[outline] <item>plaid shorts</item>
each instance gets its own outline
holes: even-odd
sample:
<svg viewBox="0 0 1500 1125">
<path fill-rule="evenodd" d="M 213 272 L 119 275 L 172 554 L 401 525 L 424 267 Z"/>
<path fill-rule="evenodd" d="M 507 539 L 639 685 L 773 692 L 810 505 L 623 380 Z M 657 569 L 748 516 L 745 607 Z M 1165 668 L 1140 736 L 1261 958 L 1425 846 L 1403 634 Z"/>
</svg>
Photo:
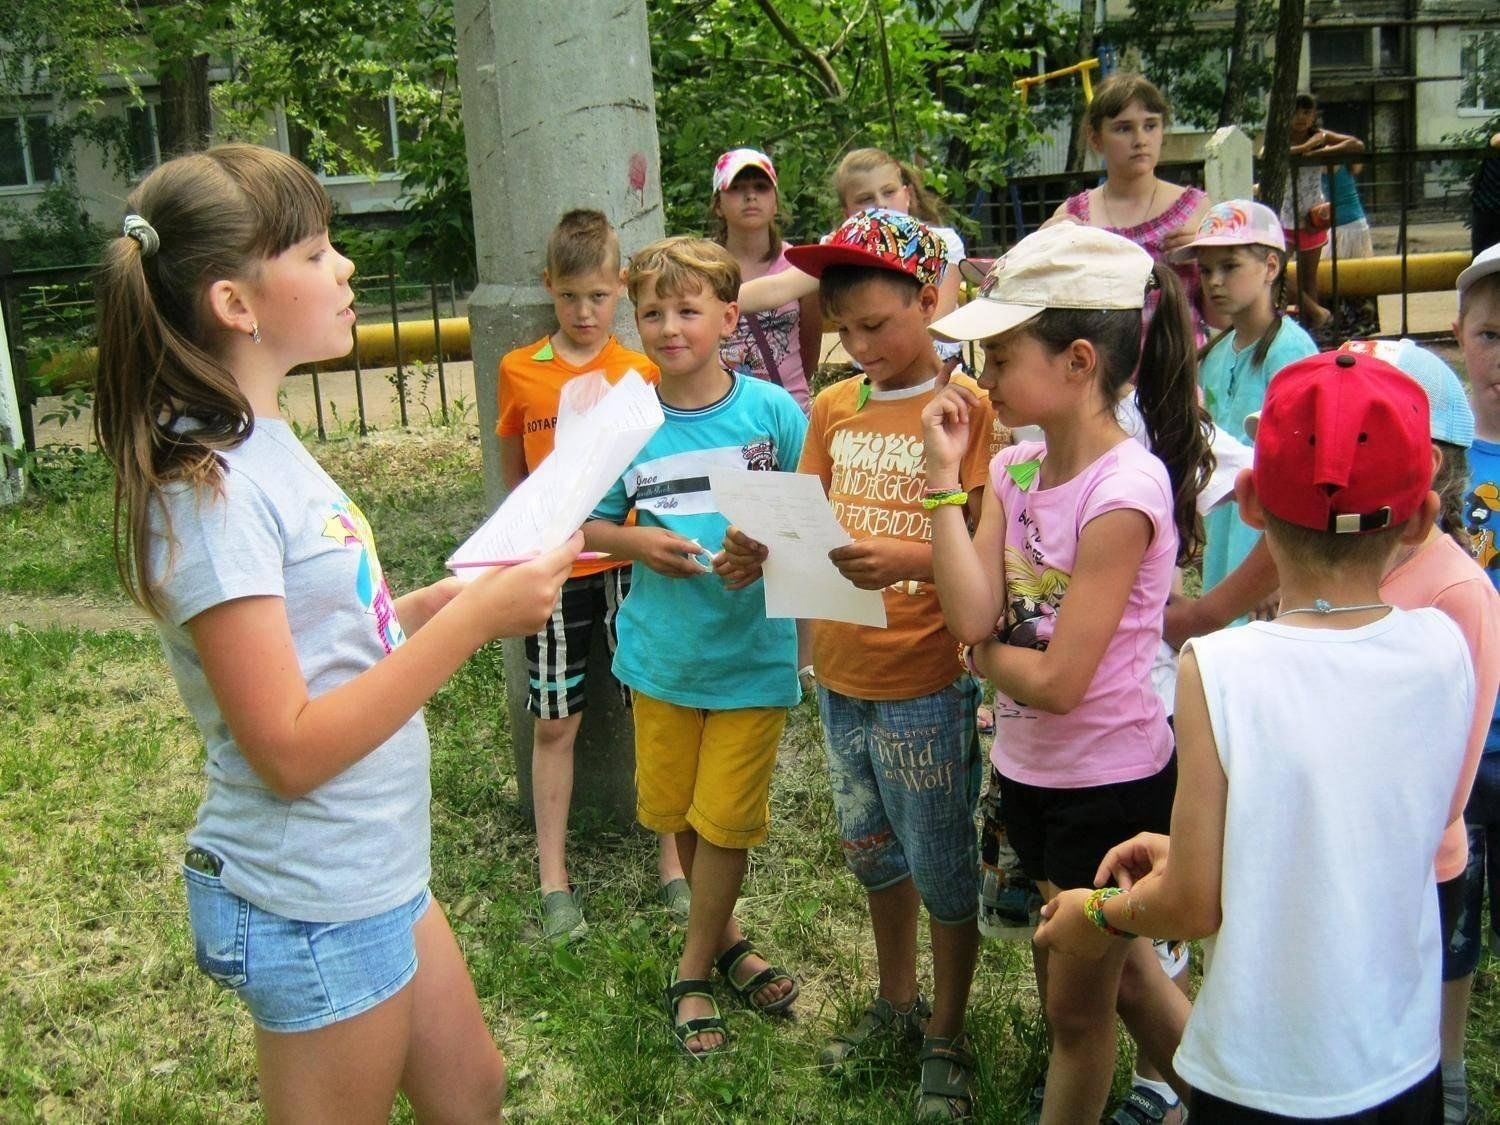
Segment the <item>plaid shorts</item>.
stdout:
<svg viewBox="0 0 1500 1125">
<path fill-rule="evenodd" d="M 529 679 L 527 706 L 532 715 L 545 719 L 561 719 L 582 711 L 585 703 L 586 674 L 596 626 L 603 625 L 609 653 L 613 656 L 616 646 L 616 614 L 630 587 L 631 568 L 627 566 L 568 580 L 562 586 L 550 619 L 540 632 L 524 639 Z"/>
</svg>

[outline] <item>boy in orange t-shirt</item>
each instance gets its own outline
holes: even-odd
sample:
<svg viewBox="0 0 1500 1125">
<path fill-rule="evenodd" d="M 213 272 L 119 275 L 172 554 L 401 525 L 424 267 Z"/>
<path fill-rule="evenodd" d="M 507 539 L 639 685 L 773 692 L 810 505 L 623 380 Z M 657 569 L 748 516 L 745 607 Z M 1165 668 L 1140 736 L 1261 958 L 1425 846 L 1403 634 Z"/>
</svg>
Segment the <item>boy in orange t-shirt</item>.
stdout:
<svg viewBox="0 0 1500 1125">
<path fill-rule="evenodd" d="M 575 209 L 563 215 L 548 241 L 543 283 L 553 300 L 558 330 L 502 357 L 498 376 L 500 465 L 507 490 L 513 490 L 552 450 L 562 385 L 578 376 L 600 371 L 612 385 L 632 368 L 653 384 L 660 378 L 656 366 L 643 355 L 623 346 L 610 332 L 622 288 L 619 238 L 602 212 Z M 573 749 L 582 718 L 589 655 L 595 629 L 603 624 L 613 651 L 616 610 L 629 589 L 630 566 L 620 560 L 576 563 L 545 628 L 525 641 L 529 678 L 527 706 L 535 718 L 532 763 L 533 808 L 537 830 L 544 937 L 555 942 L 581 937 L 588 929 L 566 869 L 565 841 L 573 778 Z M 675 919 L 685 920 L 690 897 L 671 835 L 660 838 L 660 896 Z"/>
</svg>

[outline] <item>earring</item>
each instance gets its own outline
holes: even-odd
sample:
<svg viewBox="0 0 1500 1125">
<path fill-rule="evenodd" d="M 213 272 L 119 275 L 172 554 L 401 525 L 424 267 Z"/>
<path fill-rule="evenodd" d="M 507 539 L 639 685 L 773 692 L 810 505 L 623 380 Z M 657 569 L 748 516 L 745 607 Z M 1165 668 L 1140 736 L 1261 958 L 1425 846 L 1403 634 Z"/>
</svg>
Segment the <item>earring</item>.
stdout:
<svg viewBox="0 0 1500 1125">
<path fill-rule="evenodd" d="M 261 341 L 261 334 L 257 323 L 252 323 L 250 335 L 251 341 L 257 344 Z"/>
</svg>

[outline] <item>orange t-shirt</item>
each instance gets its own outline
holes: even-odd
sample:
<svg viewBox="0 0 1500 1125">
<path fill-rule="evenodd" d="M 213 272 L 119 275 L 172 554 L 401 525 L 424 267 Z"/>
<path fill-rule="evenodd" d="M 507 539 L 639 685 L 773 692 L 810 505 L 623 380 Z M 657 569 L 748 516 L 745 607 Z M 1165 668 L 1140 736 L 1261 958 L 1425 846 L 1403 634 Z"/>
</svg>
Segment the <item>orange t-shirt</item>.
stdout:
<svg viewBox="0 0 1500 1125">
<path fill-rule="evenodd" d="M 498 376 L 499 417 L 496 432 L 500 437 L 522 437 L 526 465 L 530 471 L 552 452 L 557 414 L 563 385 L 577 376 L 601 371 L 611 385 L 633 368 L 651 385 L 659 381 L 659 369 L 644 355 L 625 347 L 611 335 L 600 352 L 585 365 L 576 367 L 555 352 L 549 335 L 531 344 L 509 352 L 500 360 Z M 577 563 L 571 576 L 580 577 L 628 564 L 623 560 Z"/>
<path fill-rule="evenodd" d="M 864 377 L 854 376 L 822 391 L 815 401 L 798 471 L 818 474 L 824 481 L 835 516 L 855 540 L 879 535 L 930 543 L 931 515 L 920 504 L 926 486 L 921 411 L 937 392 L 931 385 L 917 392 L 872 390 L 863 407 L 857 403 Z M 824 620 L 812 621 L 813 657 L 817 680 L 829 689 L 858 699 L 913 699 L 943 689 L 960 676 L 957 642 L 946 627 L 933 583 L 904 580 L 882 591 L 889 627 L 880 629 Z M 956 374 L 954 380 L 979 393 L 979 404 L 971 414 L 970 441 L 960 468 L 960 484 L 973 495 L 985 485 L 995 432 L 992 407 L 970 379 Z"/>
</svg>

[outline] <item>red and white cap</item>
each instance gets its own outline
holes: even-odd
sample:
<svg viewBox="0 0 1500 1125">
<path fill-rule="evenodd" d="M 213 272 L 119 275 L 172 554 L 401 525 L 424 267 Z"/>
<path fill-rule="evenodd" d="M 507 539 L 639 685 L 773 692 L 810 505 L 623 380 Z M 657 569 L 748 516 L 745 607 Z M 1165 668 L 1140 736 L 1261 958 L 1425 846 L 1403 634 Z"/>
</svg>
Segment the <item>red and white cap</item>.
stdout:
<svg viewBox="0 0 1500 1125">
<path fill-rule="evenodd" d="M 1400 370 L 1376 357 L 1347 352 L 1326 352 L 1291 363 L 1271 380 L 1255 431 L 1254 480 L 1259 501 L 1269 513 L 1295 526 L 1337 533 L 1359 533 L 1401 524 L 1417 512 L 1431 486 L 1432 471 L 1428 398 L 1420 385 Z"/>
<path fill-rule="evenodd" d="M 778 183 L 776 171 L 770 157 L 758 150 L 751 148 L 738 148 L 724 153 L 718 157 L 713 170 L 712 181 L 713 191 L 717 192 L 722 191 L 729 187 L 740 173 L 748 168 L 753 168 L 764 172 L 774 187 Z"/>
</svg>

